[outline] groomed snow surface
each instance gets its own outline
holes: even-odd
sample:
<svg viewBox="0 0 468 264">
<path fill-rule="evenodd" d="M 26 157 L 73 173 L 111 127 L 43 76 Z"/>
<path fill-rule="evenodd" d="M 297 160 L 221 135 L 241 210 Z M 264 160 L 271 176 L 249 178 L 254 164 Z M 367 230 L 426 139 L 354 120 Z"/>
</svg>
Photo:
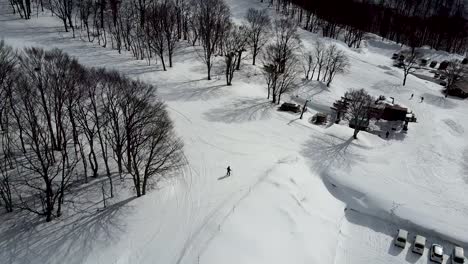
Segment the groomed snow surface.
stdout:
<svg viewBox="0 0 468 264">
<path fill-rule="evenodd" d="M 213 264 L 282 263 L 428 263 L 430 242 L 443 245 L 448 254 L 455 243 L 468 249 L 468 141 L 468 102 L 454 98 L 443 98 L 440 85 L 410 76 L 403 88 L 401 70 L 394 68 L 389 57 L 400 46 L 372 38 L 359 50 L 352 50 L 340 42 L 336 42 L 351 58 L 352 66 L 348 74 L 337 77 L 330 89 L 314 81 L 303 84 L 294 96 L 296 101 L 312 99 L 303 121 L 296 115 L 280 112 L 266 100 L 265 84 L 259 68 L 250 65 L 247 58 L 230 87 L 224 85 L 221 60 L 216 66 L 214 80 L 206 81 L 205 68 L 196 55 L 196 48 L 186 46 L 178 50 L 173 68 L 164 73 L 158 65 L 148 66 L 142 61 L 136 61 L 128 54 L 124 54 L 76 39 L 65 33 L 57 19 L 46 15 L 24 21 L 11 14 L 6 0 L 0 0 L 0 38 L 17 48 L 30 46 L 57 47 L 76 57 L 85 65 L 117 69 L 126 75 L 156 84 L 160 96 L 165 100 L 179 136 L 184 140 L 188 165 L 176 181 L 166 183 L 142 198 L 133 199 L 127 183 L 119 183 L 120 193 L 106 210 L 100 210 L 100 184 L 85 185 L 90 191 L 75 197 L 76 202 L 61 219 L 48 223 L 27 217 L 18 220 L 8 215 L 0 216 L 0 263 L 190 263 Z M 344 125 L 314 126 L 307 121 L 318 111 L 329 111 L 329 106 L 350 88 L 364 88 L 375 96 L 382 95 L 394 97 L 397 103 L 407 106 L 417 115 L 418 123 L 410 123 L 408 134 L 391 133 L 388 141 L 372 133 L 360 132 L 358 140 L 351 140 L 352 130 Z M 268 6 L 253 0 L 228 0 L 236 21 L 240 21 L 249 7 L 264 8 Z M 410 252 L 415 233 L 428 236 L 425 254 L 421 257 Z M 393 247 L 393 240 L 398 228 L 408 229 L 410 239 L 405 250 Z M 318 35 L 300 31 L 304 46 L 311 47 Z M 231 177 L 223 177 L 228 164 L 234 170 Z M 421 95 L 426 99 L 419 104 Z"/>
</svg>

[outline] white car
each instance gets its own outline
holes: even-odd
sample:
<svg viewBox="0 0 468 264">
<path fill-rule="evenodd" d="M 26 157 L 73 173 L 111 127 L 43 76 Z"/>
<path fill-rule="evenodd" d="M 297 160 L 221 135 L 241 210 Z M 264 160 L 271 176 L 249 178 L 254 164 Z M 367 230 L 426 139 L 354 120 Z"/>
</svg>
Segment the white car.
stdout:
<svg viewBox="0 0 468 264">
<path fill-rule="evenodd" d="M 415 239 L 414 245 L 412 251 L 415 253 L 422 255 L 424 252 L 424 250 L 426 242 L 426 238 L 420 235 L 417 235 Z"/>
<path fill-rule="evenodd" d="M 464 252 L 463 248 L 459 247 L 455 246 L 457 247 L 454 247 L 452 255 L 452 263 L 459 264 L 464 264 L 465 262 Z"/>
<path fill-rule="evenodd" d="M 433 244 L 431 248 L 431 252 L 430 259 L 435 262 L 440 263 L 444 262 L 443 261 L 443 247 L 437 244 Z"/>
<path fill-rule="evenodd" d="M 395 239 L 395 246 L 402 247 L 400 248 L 405 248 L 408 235 L 408 231 L 401 229 L 399 229 L 397 236 Z"/>
</svg>

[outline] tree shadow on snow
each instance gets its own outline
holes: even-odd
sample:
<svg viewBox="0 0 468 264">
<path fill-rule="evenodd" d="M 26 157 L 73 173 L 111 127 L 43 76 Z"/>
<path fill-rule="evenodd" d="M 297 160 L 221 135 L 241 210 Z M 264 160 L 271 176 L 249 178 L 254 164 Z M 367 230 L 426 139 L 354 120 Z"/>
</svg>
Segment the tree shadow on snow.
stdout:
<svg viewBox="0 0 468 264">
<path fill-rule="evenodd" d="M 378 90 L 384 93 L 385 96 L 395 96 L 399 94 L 404 90 L 409 89 L 405 86 L 403 86 L 399 83 L 394 82 L 387 80 L 380 80 L 382 81 L 378 81 L 372 85 L 372 89 Z"/>
<path fill-rule="evenodd" d="M 304 149 L 302 151 L 302 155 L 309 160 L 312 170 L 320 172 L 325 172 L 331 168 L 349 169 L 355 162 L 364 160 L 364 157 L 353 149 L 355 147 L 360 147 L 352 143 L 354 139 L 351 137 L 345 140 L 334 136 L 329 136 L 324 138 L 315 137 L 307 142 Z M 354 146 L 350 148 L 351 144 Z"/>
<path fill-rule="evenodd" d="M 239 123 L 252 121 L 259 120 L 264 120 L 270 118 L 273 109 L 274 109 L 278 106 L 265 99 L 254 99 L 246 98 L 244 99 L 240 99 L 232 103 L 221 108 L 211 109 L 204 114 L 208 121 L 231 123 Z"/>
<path fill-rule="evenodd" d="M 345 216 L 347 221 L 355 225 L 358 225 L 372 230 L 377 233 L 383 234 L 389 237 L 392 237 L 393 239 L 389 241 L 387 253 L 393 256 L 401 256 L 405 253 L 405 260 L 409 263 L 415 263 L 419 261 L 422 256 L 412 252 L 412 245 L 414 244 L 414 240 L 413 229 L 408 229 L 410 232 L 406 245 L 406 249 L 395 246 L 395 239 L 398 232 L 398 229 L 402 227 L 385 220 L 369 215 L 360 212 L 349 208 L 345 212 Z"/>
<path fill-rule="evenodd" d="M 444 95 L 437 96 L 432 94 L 426 93 L 422 95 L 424 98 L 424 103 L 430 104 L 430 105 L 444 109 L 452 109 L 458 106 L 457 105 L 453 100 L 452 100 L 448 98 L 445 98 Z"/>
<path fill-rule="evenodd" d="M 213 99 L 222 97 L 226 94 L 226 90 L 222 88 L 226 88 L 226 85 L 222 84 L 216 84 L 204 86 L 201 82 L 197 81 L 193 81 L 193 83 L 187 82 L 176 85 L 171 88 L 169 88 L 164 91 L 159 90 L 161 95 L 165 100 L 172 101 L 196 101 L 200 100 L 205 101 Z M 190 87 L 192 83 L 195 87 Z"/>
<path fill-rule="evenodd" d="M 394 245 L 396 236 L 399 227 L 391 223 L 382 220 L 376 217 L 365 214 L 362 213 L 348 207 L 345 211 L 345 216 L 347 221 L 355 225 L 358 225 L 373 230 L 374 232 L 384 234 L 390 237 L 394 238 L 388 246 L 388 253 L 393 256 L 397 256 L 403 253 L 403 249 Z M 409 236 L 408 239 L 412 239 Z"/>
<path fill-rule="evenodd" d="M 424 236 L 427 240 L 426 244 L 429 245 L 433 243 L 441 244 L 449 253 L 452 249 L 454 244 L 465 246 L 465 243 L 453 240 L 450 242 L 445 238 L 434 232 L 434 230 L 425 228 L 400 217 L 394 213 L 402 204 L 393 203 L 391 211 L 381 210 L 373 207 L 374 198 L 368 198 L 366 194 L 356 191 L 345 186 L 338 185 L 332 182 L 328 178 L 324 180 L 325 185 L 332 195 L 346 204 L 345 215 L 346 221 L 355 225 L 371 230 L 376 233 L 382 234 L 393 239 L 385 239 L 388 243 L 388 254 L 395 256 L 405 257 L 406 262 L 411 263 L 416 263 L 423 258 L 427 258 L 429 248 L 425 248 L 427 254 L 422 256 L 412 252 L 412 246 L 414 245 L 415 235 L 418 234 Z M 407 230 L 409 233 L 407 240 L 406 248 L 402 249 L 394 245 L 396 236 L 400 228 Z M 350 233 L 350 238 L 354 235 Z"/>
<path fill-rule="evenodd" d="M 313 80 L 307 80 L 303 79 L 298 85 L 297 87 L 297 91 L 293 97 L 292 99 L 294 100 L 294 97 L 301 98 L 300 101 L 295 101 L 302 104 L 304 103 L 305 99 L 310 99 L 317 95 L 321 94 L 325 92 L 329 93 L 330 91 L 329 87 L 325 86 L 327 85 L 322 82 Z"/>
<path fill-rule="evenodd" d="M 128 203 L 132 201 L 134 197 L 109 205 L 106 209 L 98 210 L 94 206 L 85 213 L 83 212 L 64 218 L 47 223 L 42 218 L 32 217 L 30 215 L 24 217 L 22 222 L 17 222 L 10 227 L 8 231 L 2 233 L 0 240 L 0 257 L 3 263 L 48 263 L 53 259 L 60 260 L 64 263 L 77 264 L 86 262 L 88 255 L 94 248 L 97 242 L 109 245 L 118 241 L 126 228 L 126 224 L 121 220 L 125 215 L 129 214 L 132 208 Z"/>
</svg>

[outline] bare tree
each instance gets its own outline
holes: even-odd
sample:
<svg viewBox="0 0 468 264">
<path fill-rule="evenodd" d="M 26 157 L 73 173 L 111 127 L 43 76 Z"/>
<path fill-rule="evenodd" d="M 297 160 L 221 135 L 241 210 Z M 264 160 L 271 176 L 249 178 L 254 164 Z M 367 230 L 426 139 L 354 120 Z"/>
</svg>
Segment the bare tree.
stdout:
<svg viewBox="0 0 468 264">
<path fill-rule="evenodd" d="M 91 42 L 94 40 L 94 35 L 92 39 L 91 29 L 89 23 L 90 17 L 92 12 L 92 8 L 93 4 L 92 0 L 80 0 L 77 6 L 78 10 L 78 14 L 81 24 L 80 26 L 82 31 L 85 28 L 88 41 Z"/>
<path fill-rule="evenodd" d="M 302 66 L 305 80 L 310 80 L 308 79 L 313 78 L 315 69 L 315 59 L 313 53 L 309 51 L 310 52 L 302 52 Z"/>
<path fill-rule="evenodd" d="M 0 161 L 0 197 L 4 207 L 7 212 L 13 212 L 13 183 L 11 175 L 10 176 L 11 171 L 8 164 L 7 163 L 7 159 L 3 158 Z"/>
<path fill-rule="evenodd" d="M 21 107 L 20 116 L 20 121 L 22 125 L 24 141 L 28 143 L 24 157 L 24 161 L 21 165 L 25 172 L 21 174 L 22 179 L 21 182 L 22 186 L 28 190 L 27 197 L 20 193 L 21 208 L 46 217 L 46 221 L 51 221 L 54 216 L 60 217 L 61 213 L 61 206 L 64 200 L 64 196 L 70 185 L 71 176 L 76 164 L 76 159 L 70 156 L 65 146 L 62 147 L 60 151 L 55 151 L 52 147 L 52 140 L 51 135 L 48 131 L 44 116 L 40 107 L 40 97 L 37 90 L 29 83 L 27 79 L 19 80 L 19 86 L 15 88 L 15 93 L 19 100 L 17 107 Z M 66 145 L 67 139 L 62 142 Z"/>
<path fill-rule="evenodd" d="M 166 15 L 166 10 L 164 5 L 160 3 L 155 2 L 151 9 L 145 12 L 148 17 L 144 20 L 148 23 L 147 27 L 148 43 L 153 51 L 158 55 L 162 64 L 164 72 L 166 70 L 165 53 L 168 48 L 167 43 L 166 37 L 164 31 L 164 18 Z"/>
<path fill-rule="evenodd" d="M 329 87 L 334 78 L 337 74 L 345 73 L 347 69 L 348 69 L 350 65 L 349 60 L 347 56 L 344 51 L 338 49 L 338 48 L 334 43 L 327 48 L 326 57 L 327 55 L 326 62 L 326 69 L 325 73 L 323 77 L 323 81 L 326 82 L 327 87 Z"/>
<path fill-rule="evenodd" d="M 230 29 L 226 32 L 225 37 L 223 41 L 223 47 L 222 49 L 224 54 L 226 67 L 225 69 L 226 81 L 228 86 L 232 84 L 232 80 L 234 76 L 234 72 L 238 69 L 241 59 L 242 53 L 244 49 L 246 41 L 244 32 L 242 27 L 236 25 L 232 25 Z"/>
<path fill-rule="evenodd" d="M 72 0 L 50 0 L 50 6 L 49 8 L 56 16 L 62 20 L 64 27 L 65 31 L 68 32 L 70 26 L 70 29 L 71 27 L 73 33 L 73 37 L 75 37 L 75 29 L 72 17 L 73 17 L 74 5 L 74 1 Z"/>
<path fill-rule="evenodd" d="M 246 18 L 245 16 L 247 22 L 246 26 L 246 30 L 248 35 L 248 43 L 251 48 L 252 58 L 252 64 L 255 65 L 257 56 L 261 51 L 264 46 L 268 41 L 268 36 L 271 29 L 271 21 L 268 15 L 266 10 L 259 10 L 251 8 L 247 11 Z"/>
<path fill-rule="evenodd" d="M 324 70 L 326 62 L 326 48 L 325 44 L 322 41 L 318 40 L 315 43 L 314 52 L 315 60 L 315 64 L 313 69 L 313 73 L 317 72 L 317 76 L 316 80 L 319 81 L 323 70 Z M 313 78 L 313 77 L 314 76 L 310 77 Z"/>
<path fill-rule="evenodd" d="M 92 172 L 93 177 L 98 177 L 99 164 L 96 151 L 96 145 L 97 132 L 98 128 L 96 122 L 93 121 L 94 115 L 91 97 L 96 96 L 96 86 L 88 83 L 83 87 L 83 95 L 76 110 L 75 116 L 76 115 L 80 130 L 85 137 L 86 137 L 87 143 L 86 145 L 89 150 L 87 155 Z"/>
<path fill-rule="evenodd" d="M 203 49 L 203 54 L 200 56 L 207 67 L 208 80 L 211 80 L 211 71 L 213 64 L 213 58 L 230 25 L 230 11 L 224 0 L 194 0 L 194 15 L 196 30 L 200 38 Z"/>
<path fill-rule="evenodd" d="M 9 106 L 7 98 L 13 82 L 14 80 L 14 72 L 17 62 L 17 58 L 15 53 L 11 47 L 6 45 L 4 41 L 0 39 L 0 131 L 6 130 L 6 122 L 7 114 Z"/>
<path fill-rule="evenodd" d="M 274 59 L 278 60 L 279 66 L 279 71 L 282 72 L 284 71 L 289 59 L 297 59 L 290 56 L 295 54 L 294 53 L 295 50 L 299 50 L 300 46 L 300 41 L 299 37 L 297 33 L 297 25 L 287 18 L 283 17 L 275 20 L 274 27 L 274 44 L 275 48 L 273 50 L 276 54 Z"/>
<path fill-rule="evenodd" d="M 359 48 L 363 37 L 365 32 L 357 28 L 351 26 L 347 26 L 346 29 L 344 36 L 344 41 L 348 46 L 349 47 Z"/>
<path fill-rule="evenodd" d="M 24 153 L 20 165 L 23 169 L 20 173 L 22 187 L 30 191 L 19 194 L 21 202 L 20 207 L 46 217 L 47 222 L 51 220 L 53 216 L 60 217 L 65 195 L 71 184 L 72 174 L 79 159 L 69 148 L 74 141 L 70 123 L 66 116 L 66 110 L 65 103 L 67 95 L 66 90 L 74 88 L 75 74 L 69 74 L 76 61 L 57 50 L 46 51 L 36 48 L 26 49 L 20 58 L 22 73 L 15 84 L 11 97 L 15 98 L 13 106 L 16 118 L 16 126 L 20 129 L 21 145 L 16 148 Z"/>
<path fill-rule="evenodd" d="M 405 86 L 406 84 L 407 76 L 411 73 L 415 71 L 418 66 L 418 61 L 422 58 L 422 54 L 413 49 L 410 51 L 406 51 L 401 53 L 401 55 L 403 59 L 397 62 L 398 63 L 397 65 L 401 66 L 404 75 L 403 80 L 403 84 L 401 85 Z"/>
<path fill-rule="evenodd" d="M 154 94 L 155 87 L 136 81 L 131 81 L 125 92 L 125 100 L 122 101 L 120 106 L 122 110 L 125 127 L 127 158 L 125 165 L 129 173 L 132 177 L 137 197 L 146 194 L 147 187 L 153 177 L 158 176 L 156 182 L 176 168 L 181 165 L 182 157 L 181 153 L 182 149 L 182 143 L 175 136 L 172 129 L 172 124 L 164 108 L 164 104 L 157 99 Z"/>
<path fill-rule="evenodd" d="M 112 71 L 110 72 L 102 72 L 102 78 L 106 80 L 103 83 L 103 87 L 104 95 L 101 100 L 104 108 L 103 113 L 107 121 L 105 124 L 106 129 L 104 129 L 106 140 L 112 149 L 114 158 L 117 163 L 119 174 L 122 175 L 123 171 L 123 162 L 126 143 L 125 126 L 123 110 L 121 106 L 123 101 L 125 100 L 125 89 L 129 86 L 129 81 L 124 78 L 117 72 Z"/>
<path fill-rule="evenodd" d="M 132 144 L 129 146 L 131 158 L 131 172 L 137 196 L 145 195 L 149 186 L 156 184 L 182 165 L 182 144 L 180 140 L 175 137 L 172 128 L 172 123 L 169 119 L 162 103 L 158 102 L 152 105 L 143 103 L 145 106 L 138 113 L 138 129 L 132 132 Z"/>
<path fill-rule="evenodd" d="M 47 51 L 39 48 L 28 48 L 18 56 L 0 41 L 0 158 L 0 203 L 9 211 L 13 210 L 13 206 L 45 217 L 47 222 L 61 215 L 66 201 L 65 197 L 72 189 L 73 184 L 80 183 L 81 179 L 72 177 L 84 171 L 86 181 L 89 165 L 95 177 L 98 173 L 100 164 L 104 164 L 109 179 L 111 197 L 113 193 L 113 186 L 108 158 L 108 152 L 116 158 L 120 174 L 124 165 L 133 179 L 137 196 L 144 195 L 151 186 L 168 177 L 176 176 L 172 173 L 183 164 L 182 143 L 174 134 L 172 123 L 163 104 L 155 95 L 155 87 L 138 81 L 132 81 L 115 72 L 83 68 L 75 59 L 56 49 Z M 76 169 L 79 162 L 83 164 L 82 168 Z"/>
<path fill-rule="evenodd" d="M 15 56 L 10 47 L 4 45 L 3 40 L 0 44 L 0 148 L 0 198 L 6 211 L 11 213 L 13 210 L 13 198 L 12 194 L 13 188 L 13 181 L 10 174 L 16 164 L 15 156 L 13 148 L 14 137 L 16 130 L 10 117 L 11 113 L 10 96 L 17 76 L 15 73 Z"/>
<path fill-rule="evenodd" d="M 30 19 L 31 13 L 31 0 L 10 0 L 10 3 L 13 9 L 14 14 L 15 13 L 17 12 L 19 13 L 21 18 L 28 19 Z"/>
<path fill-rule="evenodd" d="M 280 104 L 281 95 L 290 91 L 297 86 L 294 83 L 298 73 L 297 68 L 297 57 L 294 51 L 298 49 L 300 45 L 300 41 L 297 34 L 297 26 L 286 18 L 281 18 L 276 20 L 274 26 L 274 38 L 273 43 L 267 46 L 264 57 L 264 65 L 263 70 L 265 78 L 267 82 L 268 90 L 268 98 L 272 95 L 272 102 Z"/>
<path fill-rule="evenodd" d="M 462 64 L 459 60 L 453 60 L 451 61 L 450 61 L 444 72 L 447 77 L 447 86 L 446 84 L 447 90 L 448 90 L 452 89 L 455 83 L 461 79 L 463 75 L 463 72 L 466 67 L 466 66 Z"/>
<path fill-rule="evenodd" d="M 348 103 L 347 107 L 346 118 L 350 121 L 350 126 L 354 127 L 354 132 L 353 136 L 356 140 L 359 132 L 363 127 L 367 127 L 370 117 L 370 108 L 373 102 L 374 102 L 374 98 L 370 95 L 363 89 L 357 90 L 353 89 L 345 93 L 345 99 Z"/>
<path fill-rule="evenodd" d="M 10 174 L 11 171 L 14 167 L 14 153 L 12 147 L 13 135 L 15 132 L 10 119 L 11 106 L 9 103 L 9 99 L 16 77 L 16 64 L 17 60 L 16 55 L 11 47 L 6 45 L 2 39 L 0 42 L 0 144 L 1 148 L 0 157 L 0 198 L 6 211 L 11 213 L 13 210 L 13 195 L 12 197 L 13 185 L 12 178 Z"/>
<path fill-rule="evenodd" d="M 267 82 L 268 94 L 267 99 L 271 94 L 273 103 L 280 103 L 282 93 L 283 94 L 292 91 L 296 87 L 295 82 L 298 74 L 297 67 L 297 60 L 295 55 L 291 49 L 287 49 L 286 53 L 277 51 L 282 47 L 276 44 L 270 44 L 266 49 L 264 61 L 263 71 L 266 82 Z M 286 56 L 288 58 L 285 62 L 282 56 Z"/>
<path fill-rule="evenodd" d="M 163 10 L 165 10 L 165 15 L 162 17 L 163 33 L 166 40 L 167 52 L 168 57 L 169 61 L 169 67 L 173 67 L 173 56 L 175 51 L 177 47 L 178 40 L 180 39 L 179 36 L 180 29 L 178 30 L 179 26 L 178 19 L 179 13 L 178 7 L 173 0 L 166 0 L 162 5 Z"/>
<path fill-rule="evenodd" d="M 298 61 L 294 55 L 291 55 L 290 58 L 283 67 L 282 71 L 279 76 L 279 80 L 277 83 L 277 90 L 278 98 L 277 103 L 279 104 L 281 101 L 281 96 L 284 94 L 292 92 L 293 90 L 297 88 L 296 79 L 297 81 L 298 72 L 297 65 Z"/>
<path fill-rule="evenodd" d="M 134 138 L 133 135 L 139 128 L 141 120 L 144 116 L 140 115 L 145 109 L 155 98 L 155 87 L 151 85 L 147 85 L 138 81 L 128 81 L 122 92 L 121 98 L 119 101 L 119 107 L 121 107 L 126 147 L 126 160 L 125 165 L 129 173 L 132 174 L 133 165 L 132 164 L 132 156 L 131 151 L 132 145 L 137 143 L 133 142 Z"/>
</svg>

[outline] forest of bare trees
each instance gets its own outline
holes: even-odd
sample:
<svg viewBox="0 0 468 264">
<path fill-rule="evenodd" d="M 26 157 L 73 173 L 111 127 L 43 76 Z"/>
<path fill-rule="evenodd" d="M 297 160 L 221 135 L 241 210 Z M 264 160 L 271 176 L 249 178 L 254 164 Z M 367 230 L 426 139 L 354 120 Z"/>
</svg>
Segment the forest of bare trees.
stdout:
<svg viewBox="0 0 468 264">
<path fill-rule="evenodd" d="M 119 174 L 131 175 L 136 196 L 145 195 L 149 187 L 170 175 L 182 165 L 182 143 L 175 135 L 164 105 L 156 96 L 154 86 L 129 79 L 116 72 L 99 69 L 89 69 L 82 66 L 73 58 L 57 49 L 47 50 L 32 47 L 17 52 L 0 41 L 0 134 L 1 138 L 0 167 L 0 192 L 1 204 L 9 213 L 16 208 L 29 211 L 45 217 L 48 222 L 61 215 L 66 198 L 73 188 L 98 177 L 105 176 L 109 187 L 108 193 L 111 198 L 114 194 L 111 164 L 117 164 Z"/>
<path fill-rule="evenodd" d="M 282 61 L 278 61 L 278 72 L 283 74 L 285 65 L 294 66 L 290 76 L 296 78 L 299 45 L 296 35 L 293 39 L 291 33 L 296 34 L 296 29 L 301 22 L 286 16 L 275 22 L 274 28 L 266 10 L 249 9 L 245 15 L 245 23 L 238 25 L 232 21 L 230 11 L 226 3 L 221 0 L 159 0 L 155 1 L 139 0 L 109 1 L 97 0 L 45 0 L 33 2 L 37 11 L 47 8 L 62 21 L 65 31 L 72 31 L 73 35 L 90 42 L 95 42 L 104 47 L 110 46 L 119 52 L 128 51 L 137 59 L 160 64 L 164 71 L 173 66 L 173 56 L 184 40 L 193 45 L 199 45 L 202 49 L 197 49 L 201 60 L 206 66 L 208 80 L 212 79 L 212 68 L 217 56 L 224 56 L 226 84 L 231 86 L 236 71 L 240 70 L 241 62 L 244 58 L 244 54 L 248 51 L 254 66 L 259 56 L 272 56 L 271 52 L 275 50 Z M 345 54 L 334 46 L 329 49 L 322 45 L 317 48 L 321 53 L 315 55 L 309 66 L 313 66 L 312 75 L 316 75 L 316 79 L 325 83 L 329 86 L 336 74 L 345 72 L 349 64 Z M 23 4 L 25 0 L 11 0 L 12 8 L 24 18 Z M 280 93 L 289 90 L 293 82 L 283 80 L 284 87 L 279 89 Z M 269 52 L 262 55 L 265 46 Z M 284 76 L 277 73 L 277 77 Z M 293 63 L 288 63 L 289 58 Z M 285 1 L 283 8 L 287 6 Z M 269 93 L 275 90 L 269 89 Z"/>
<path fill-rule="evenodd" d="M 370 32 L 391 40 L 413 47 L 429 46 L 435 49 L 462 54 L 467 51 L 468 37 L 468 23 L 466 11 L 466 2 L 459 0 L 388 0 L 370 1 L 348 0 L 344 1 L 336 0 L 320 0 L 316 1 L 300 0 L 261 0 L 261 2 L 267 2 L 277 10 L 296 20 L 304 29 L 314 32 L 321 32 L 324 37 L 339 38 L 346 42 L 351 47 L 359 47 L 365 32 Z"/>
</svg>

